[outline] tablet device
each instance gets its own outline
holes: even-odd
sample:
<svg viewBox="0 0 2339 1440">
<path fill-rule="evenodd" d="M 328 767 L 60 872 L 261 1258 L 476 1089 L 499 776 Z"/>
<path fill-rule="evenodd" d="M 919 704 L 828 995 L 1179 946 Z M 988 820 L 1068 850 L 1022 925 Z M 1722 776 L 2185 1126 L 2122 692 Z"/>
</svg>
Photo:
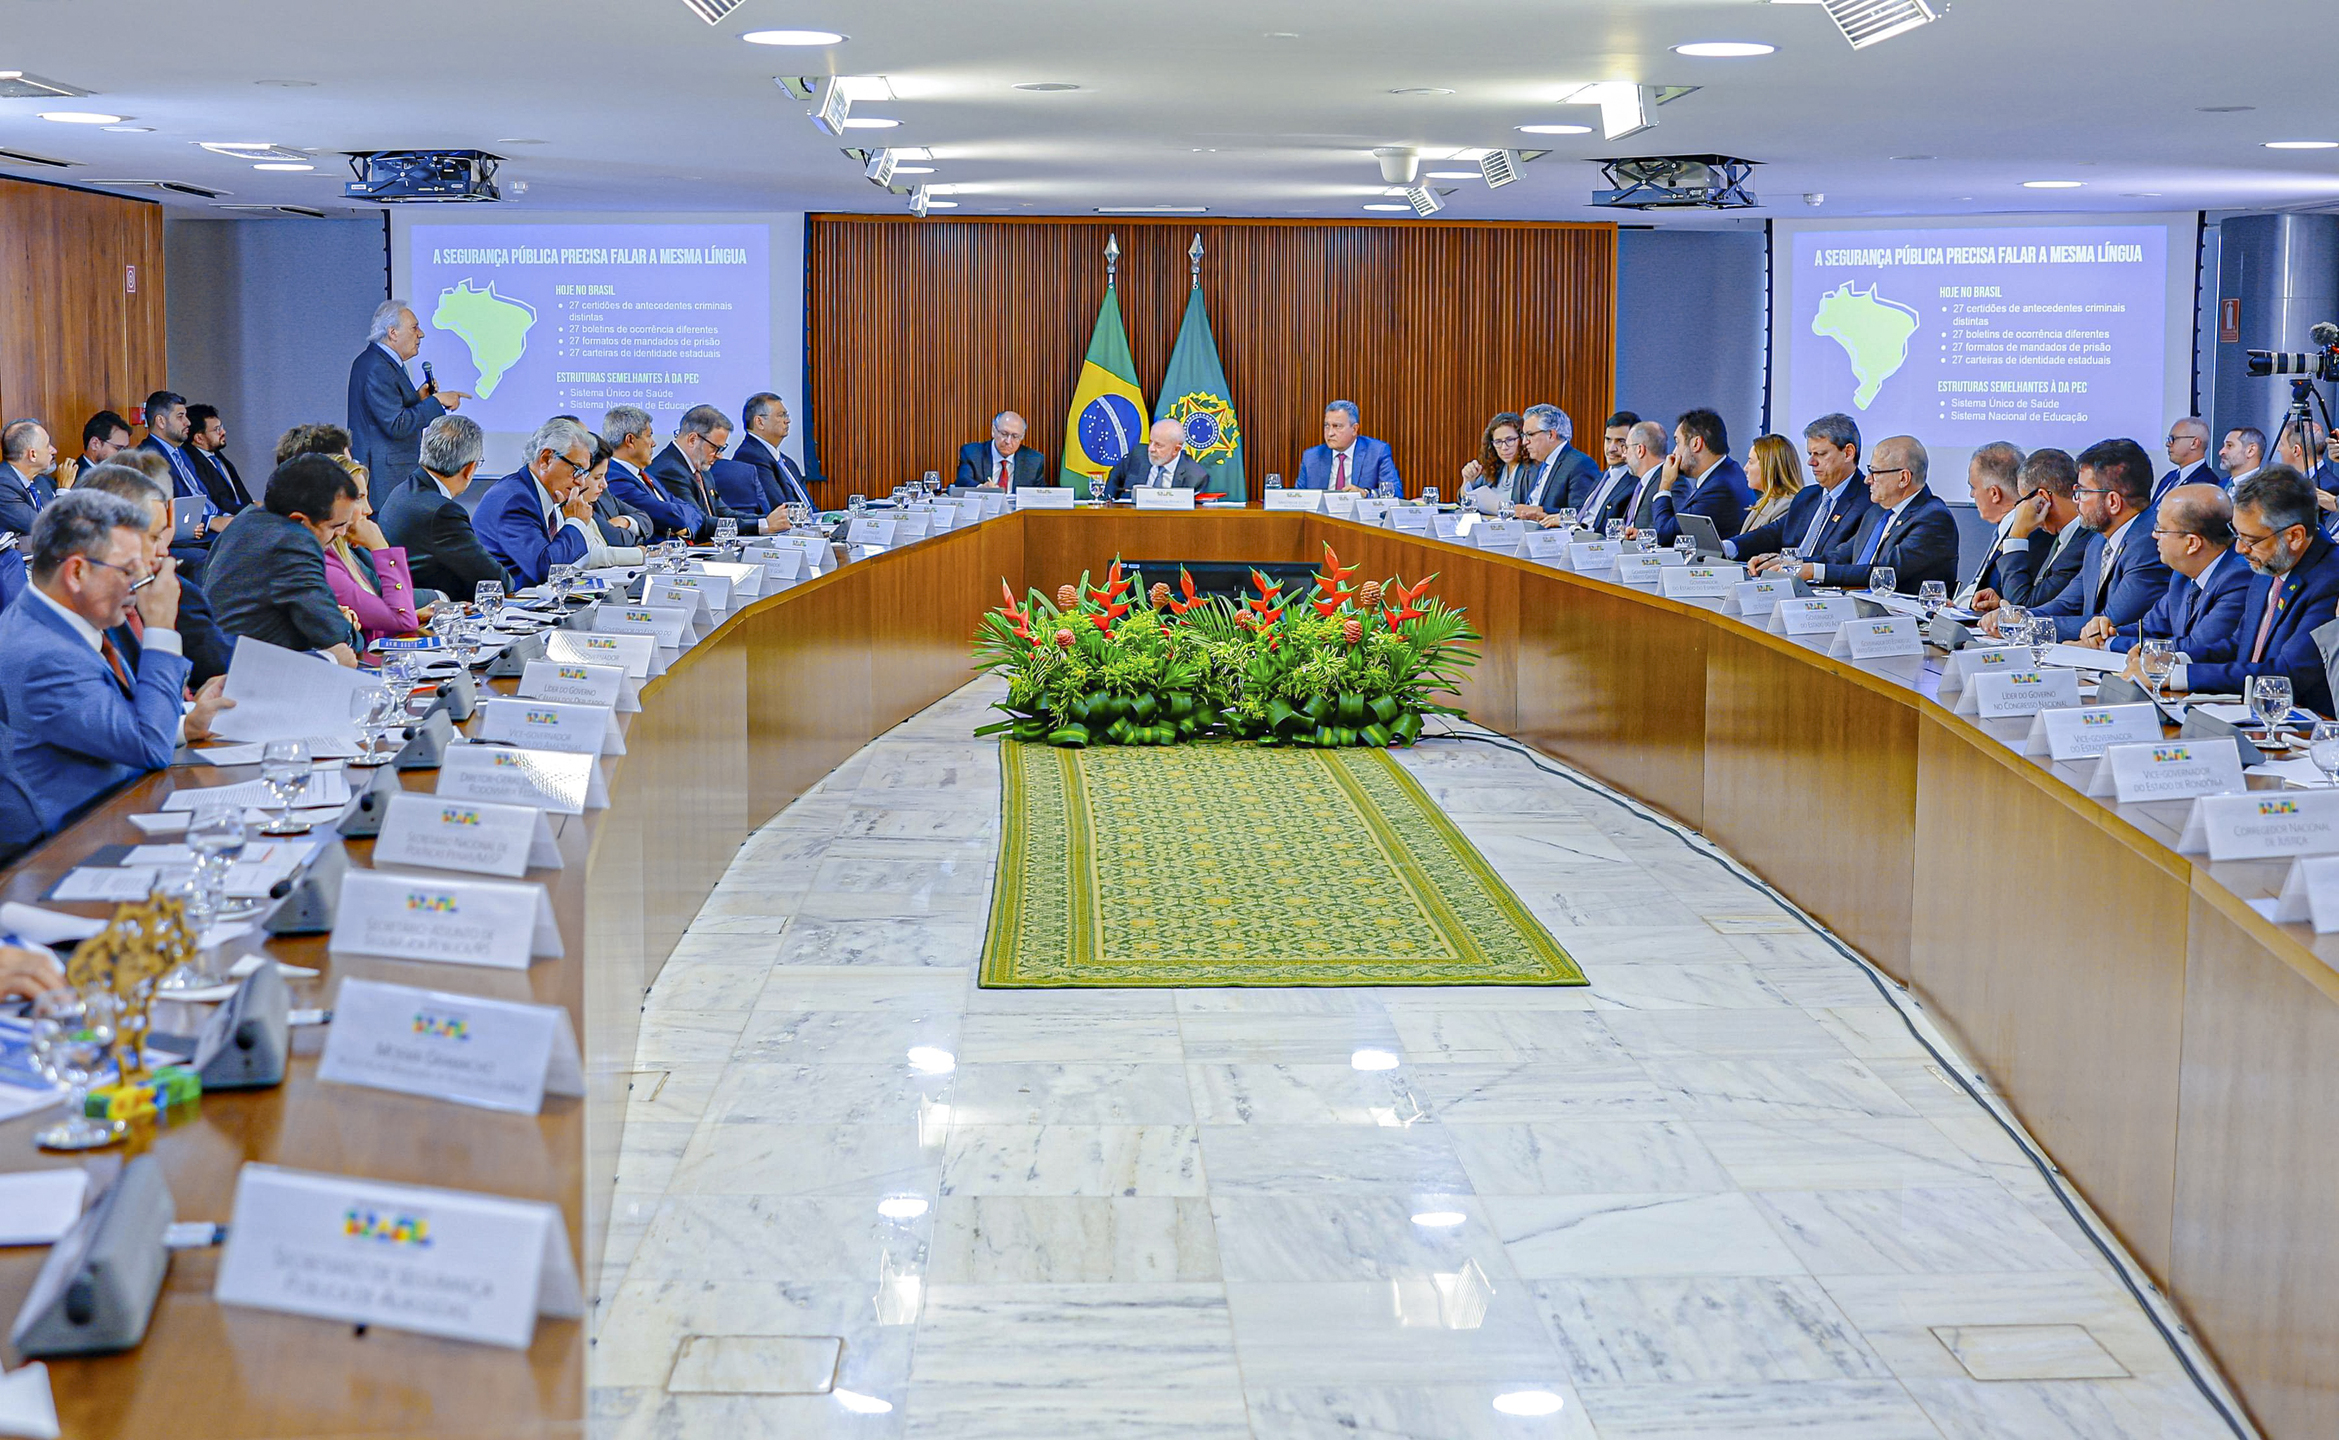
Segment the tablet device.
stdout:
<svg viewBox="0 0 2339 1440">
<path fill-rule="evenodd" d="M 1722 538 L 1712 520 L 1706 516 L 1694 514 L 1682 514 L 1677 517 L 1682 531 L 1692 537 L 1701 556 L 1722 556 Z"/>
<path fill-rule="evenodd" d="M 179 497 L 172 500 L 173 522 L 173 541 L 182 543 L 200 538 L 208 506 L 206 499 L 196 497 Z"/>
</svg>

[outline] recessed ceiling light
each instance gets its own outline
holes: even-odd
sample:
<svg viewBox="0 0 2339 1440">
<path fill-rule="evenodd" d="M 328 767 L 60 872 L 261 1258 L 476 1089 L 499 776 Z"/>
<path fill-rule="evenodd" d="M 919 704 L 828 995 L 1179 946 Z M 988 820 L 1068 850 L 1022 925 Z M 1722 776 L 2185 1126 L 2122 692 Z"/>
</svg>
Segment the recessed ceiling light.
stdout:
<svg viewBox="0 0 2339 1440">
<path fill-rule="evenodd" d="M 1412 96 L 1453 95 L 1457 92 L 1451 88 L 1439 87 L 1408 87 L 1393 89 L 1388 92 L 1393 95 Z"/>
<path fill-rule="evenodd" d="M 260 141 L 258 142 L 197 142 L 201 148 L 218 153 L 230 153 L 240 151 L 266 150 L 272 148 L 273 142 Z"/>
<path fill-rule="evenodd" d="M 1411 1216 L 1412 1223 L 1423 1228 L 1452 1228 L 1466 1223 L 1468 1217 L 1465 1213 L 1454 1211 L 1425 1211 Z"/>
<path fill-rule="evenodd" d="M 2123 192 L 2122 198 L 2162 198 L 2162 192 Z"/>
<path fill-rule="evenodd" d="M 894 168 L 894 174 L 931 174 L 936 172 L 933 166 L 903 165 L 897 164 Z"/>
<path fill-rule="evenodd" d="M 1295 40 L 1301 38 L 1298 32 L 1277 31 L 1275 32 L 1266 32 L 1265 38 L 1276 40 Z"/>
<path fill-rule="evenodd" d="M 1474 180 L 1482 178 L 1481 172 L 1476 170 L 1466 171 L 1435 171 L 1425 172 L 1425 179 Z"/>
<path fill-rule="evenodd" d="M 301 163 L 276 162 L 255 163 L 253 169 L 260 171 L 283 172 L 306 172 L 315 170 L 315 165 Z"/>
<path fill-rule="evenodd" d="M 106 131 L 114 133 L 152 133 L 154 127 L 138 125 L 111 125 L 103 127 Z"/>
<path fill-rule="evenodd" d="M 1207 207 L 1196 205 L 1179 205 L 1160 204 L 1154 205 L 1113 206 L 1095 207 L 1095 213 L 1106 214 L 1198 214 L 1207 213 Z"/>
<path fill-rule="evenodd" d="M 315 88 L 318 82 L 296 79 L 265 79 L 252 82 L 256 85 L 277 88 Z"/>
<path fill-rule="evenodd" d="M 2023 188 L 2040 189 L 2061 189 L 2080 188 L 2085 182 L 2069 180 L 2035 180 L 2022 183 Z"/>
<path fill-rule="evenodd" d="M 932 199 L 928 201 L 929 208 L 958 208 L 960 202 L 953 200 Z"/>
<path fill-rule="evenodd" d="M 1081 86 L 1068 82 L 1029 82 L 1016 84 L 1011 87 L 1021 91 L 1037 93 L 1060 93 L 1080 90 Z"/>
<path fill-rule="evenodd" d="M 2253 111 L 2256 107 L 2251 105 L 2220 105 L 2196 107 L 2198 113 L 2222 114 L 2233 113 L 2241 113 Z"/>
<path fill-rule="evenodd" d="M 2339 148 L 2339 141 L 2323 140 L 2291 140 L 2285 141 L 2264 142 L 2264 148 L 2283 150 L 2322 150 Z"/>
<path fill-rule="evenodd" d="M 1757 42 L 1712 41 L 1688 43 L 1672 47 L 1675 53 L 1695 58 L 1746 58 L 1774 53 L 1775 46 Z"/>
<path fill-rule="evenodd" d="M 843 129 L 888 129 L 898 127 L 901 122 L 897 119 L 874 117 L 862 117 L 857 116 L 847 118 L 843 123 Z"/>
<path fill-rule="evenodd" d="M 549 143 L 539 138 L 503 138 L 490 142 L 500 146 L 523 145 L 540 145 Z"/>
<path fill-rule="evenodd" d="M 746 32 L 740 38 L 747 43 L 768 46 L 828 46 L 842 43 L 847 37 L 835 32 L 806 29 L 771 29 Z"/>
<path fill-rule="evenodd" d="M 96 112 L 56 111 L 39 113 L 38 118 L 57 123 L 103 125 L 119 124 L 127 117 Z"/>
<path fill-rule="evenodd" d="M 1569 135 L 1590 133 L 1591 127 L 1583 125 L 1569 124 L 1539 124 L 1535 125 L 1522 125 L 1515 128 L 1521 133 L 1541 135 Z"/>
<path fill-rule="evenodd" d="M 1525 1417 L 1539 1417 L 1555 1414 L 1564 1408 L 1564 1399 L 1554 1392 L 1539 1389 L 1507 1392 L 1495 1397 L 1491 1404 L 1500 1414 Z"/>
<path fill-rule="evenodd" d="M 1892 161 L 1919 162 L 1938 160 L 1938 156 L 1922 154 L 1913 154 L 1911 155 L 1900 155 L 1889 157 Z"/>
</svg>

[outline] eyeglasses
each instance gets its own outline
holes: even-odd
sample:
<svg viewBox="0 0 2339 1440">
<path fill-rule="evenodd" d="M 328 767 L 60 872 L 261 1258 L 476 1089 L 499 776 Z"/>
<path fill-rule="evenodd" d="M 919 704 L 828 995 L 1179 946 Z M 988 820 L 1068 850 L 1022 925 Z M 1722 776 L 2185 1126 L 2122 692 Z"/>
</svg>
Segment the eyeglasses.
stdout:
<svg viewBox="0 0 2339 1440">
<path fill-rule="evenodd" d="M 2277 537 L 2277 532 L 2255 533 L 2244 530 L 2237 525 L 2234 530 L 2235 544 L 2240 548 L 2253 552 L 2269 546 Z"/>
<path fill-rule="evenodd" d="M 86 563 L 92 566 L 114 570 L 133 580 L 137 578 L 138 573 L 135 568 L 95 559 L 87 556 L 82 556 Z"/>
<path fill-rule="evenodd" d="M 2109 487 L 2095 488 L 2074 485 L 2073 495 L 2100 495 L 2113 493 Z"/>
<path fill-rule="evenodd" d="M 584 462 L 579 462 L 565 455 L 557 457 L 561 463 L 567 466 L 575 475 L 582 476 L 590 470 L 590 461 Z"/>
<path fill-rule="evenodd" d="M 1869 473 L 1871 477 L 1896 474 L 1906 475 L 1913 472 L 1906 467 L 1883 468 L 1879 467 L 1871 467 Z"/>
</svg>

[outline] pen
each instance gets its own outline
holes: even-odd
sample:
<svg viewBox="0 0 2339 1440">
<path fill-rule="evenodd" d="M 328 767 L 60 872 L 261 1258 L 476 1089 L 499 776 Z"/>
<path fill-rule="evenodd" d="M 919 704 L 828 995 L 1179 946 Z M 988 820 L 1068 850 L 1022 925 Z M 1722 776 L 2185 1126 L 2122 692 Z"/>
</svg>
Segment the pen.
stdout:
<svg viewBox="0 0 2339 1440">
<path fill-rule="evenodd" d="M 153 572 L 134 582 L 130 589 L 130 593 L 134 594 L 152 583 L 158 577 Z"/>
</svg>

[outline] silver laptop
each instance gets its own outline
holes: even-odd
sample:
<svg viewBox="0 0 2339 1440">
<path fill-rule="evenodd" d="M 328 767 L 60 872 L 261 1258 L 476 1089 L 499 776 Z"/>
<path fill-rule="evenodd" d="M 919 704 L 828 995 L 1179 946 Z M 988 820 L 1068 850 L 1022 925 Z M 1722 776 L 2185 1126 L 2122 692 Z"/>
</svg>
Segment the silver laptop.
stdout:
<svg viewBox="0 0 2339 1440">
<path fill-rule="evenodd" d="M 201 497 L 180 497 L 172 500 L 174 542 L 188 542 L 200 537 L 209 503 Z"/>
</svg>

